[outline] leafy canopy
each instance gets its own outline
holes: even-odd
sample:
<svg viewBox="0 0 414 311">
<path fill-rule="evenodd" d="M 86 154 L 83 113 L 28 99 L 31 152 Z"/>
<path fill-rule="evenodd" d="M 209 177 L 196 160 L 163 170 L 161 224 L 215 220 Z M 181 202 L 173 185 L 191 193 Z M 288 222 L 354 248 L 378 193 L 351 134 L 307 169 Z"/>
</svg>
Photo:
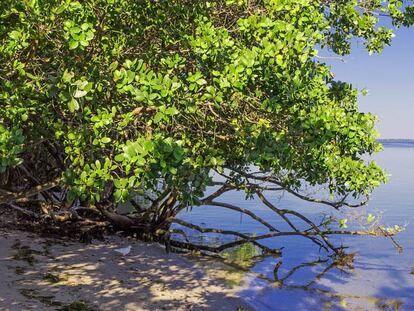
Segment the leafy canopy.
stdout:
<svg viewBox="0 0 414 311">
<path fill-rule="evenodd" d="M 298 190 L 304 182 L 314 185 L 327 184 L 332 193 L 357 197 L 368 193 L 386 179 L 385 173 L 373 162 L 365 162 L 361 156 L 379 151 L 381 147 L 376 141 L 375 116 L 358 111 L 357 101 L 358 91 L 348 83 L 336 81 L 330 69 L 318 55 L 318 50 L 328 49 L 339 55 L 350 54 L 353 40 L 362 40 L 369 52 L 380 52 L 392 39 L 392 29 L 381 26 L 380 16 L 384 16 L 396 27 L 413 25 L 414 9 L 397 0 L 385 1 L 328 0 L 324 1 L 292 0 L 163 1 L 97 0 L 78 1 L 66 0 L 1 0 L 0 9 L 0 172 L 23 163 L 32 166 L 45 160 L 39 150 L 52 146 L 59 154 L 49 163 L 51 171 L 64 176 L 63 182 L 70 187 L 72 196 L 95 202 L 103 200 L 108 185 L 114 185 L 114 199 L 126 199 L 133 189 L 157 189 L 160 181 L 165 182 L 185 204 L 195 204 L 210 181 L 210 170 L 245 172 L 253 165 L 278 180 L 286 188 Z"/>
</svg>

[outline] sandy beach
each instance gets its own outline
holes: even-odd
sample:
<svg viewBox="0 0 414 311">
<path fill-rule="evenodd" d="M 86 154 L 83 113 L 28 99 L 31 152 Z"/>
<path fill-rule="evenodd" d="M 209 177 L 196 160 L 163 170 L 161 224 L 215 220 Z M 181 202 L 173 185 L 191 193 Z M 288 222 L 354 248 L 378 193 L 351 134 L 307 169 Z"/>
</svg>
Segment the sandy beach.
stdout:
<svg viewBox="0 0 414 311">
<path fill-rule="evenodd" d="M 202 269 L 178 254 L 166 253 L 164 249 L 155 244 L 145 243 L 116 236 L 105 237 L 105 241 L 95 241 L 91 244 L 84 244 L 64 239 L 41 237 L 33 233 L 11 230 L 0 229 L 0 273 L 2 280 L 0 284 L 0 310 L 103 310 L 240 310 L 254 310 L 237 295 L 237 291 L 229 288 L 222 282 L 208 276 Z M 131 252 L 124 257 L 114 250 L 131 244 Z"/>
</svg>

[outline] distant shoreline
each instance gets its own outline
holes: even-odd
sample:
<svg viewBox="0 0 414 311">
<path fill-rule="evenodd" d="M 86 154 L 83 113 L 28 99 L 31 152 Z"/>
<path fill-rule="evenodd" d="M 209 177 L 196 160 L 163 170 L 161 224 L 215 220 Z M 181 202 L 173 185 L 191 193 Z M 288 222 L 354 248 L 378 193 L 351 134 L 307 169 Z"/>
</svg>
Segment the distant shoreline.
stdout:
<svg viewBox="0 0 414 311">
<path fill-rule="evenodd" d="M 414 139 L 378 139 L 378 143 L 379 142 L 385 146 L 391 146 L 408 147 L 414 147 Z"/>
<path fill-rule="evenodd" d="M 381 143 L 414 143 L 414 139 L 408 139 L 396 138 L 393 138 L 389 139 L 379 139 L 377 140 Z"/>
</svg>

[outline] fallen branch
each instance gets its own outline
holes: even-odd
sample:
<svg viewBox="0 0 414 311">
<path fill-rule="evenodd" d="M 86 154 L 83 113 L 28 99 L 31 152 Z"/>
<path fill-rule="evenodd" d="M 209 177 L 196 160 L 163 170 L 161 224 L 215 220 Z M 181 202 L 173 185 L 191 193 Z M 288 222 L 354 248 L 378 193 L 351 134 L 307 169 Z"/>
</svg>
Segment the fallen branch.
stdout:
<svg viewBox="0 0 414 311">
<path fill-rule="evenodd" d="M 36 219 L 40 219 L 40 215 L 31 211 L 29 211 L 18 206 L 12 203 L 9 203 L 6 205 L 17 211 L 28 216 Z"/>
<path fill-rule="evenodd" d="M 268 201 L 261 192 L 257 191 L 256 193 L 261 201 L 268 207 L 286 221 L 291 228 L 297 232 L 299 231 L 288 218 L 285 214 L 290 214 L 295 216 L 311 226 L 314 231 L 320 233 L 321 231 L 312 221 L 303 215 L 293 210 L 281 209 L 278 208 Z M 332 245 L 329 241 L 324 235 L 320 235 L 323 240 L 328 248 L 329 248 L 335 252 L 337 252 L 337 248 Z M 319 240 L 313 237 L 305 236 L 318 245 L 326 249 L 327 250 L 325 246 L 321 244 Z M 305 231 L 308 232 L 308 230 Z"/>
<path fill-rule="evenodd" d="M 284 184 L 275 178 L 270 176 L 259 176 L 238 171 L 234 171 L 247 179 L 248 178 L 255 180 L 259 180 L 259 181 L 271 183 L 280 187 L 284 190 L 293 195 L 303 200 L 308 202 L 322 204 L 330 206 L 338 210 L 340 207 L 345 206 L 352 208 L 362 207 L 368 203 L 368 199 L 363 201 L 359 203 L 353 204 L 345 201 L 348 196 L 344 196 L 341 200 L 334 202 L 324 200 L 310 197 L 299 193 Z"/>
<path fill-rule="evenodd" d="M 0 193 L 0 204 L 7 204 L 13 202 L 17 202 L 18 200 L 25 199 L 32 196 L 36 195 L 42 192 L 46 191 L 59 185 L 60 179 L 61 178 L 56 178 L 56 179 L 50 182 L 46 183 L 45 184 L 36 186 L 28 190 L 16 193 L 3 190 Z"/>
<path fill-rule="evenodd" d="M 235 206 L 231 204 L 222 202 L 212 201 L 208 201 L 204 202 L 201 202 L 205 205 L 216 206 L 222 207 L 236 211 L 240 212 L 249 216 L 255 220 L 259 222 L 269 229 L 270 231 L 279 232 L 276 228 L 266 221 L 247 209 Z"/>
</svg>

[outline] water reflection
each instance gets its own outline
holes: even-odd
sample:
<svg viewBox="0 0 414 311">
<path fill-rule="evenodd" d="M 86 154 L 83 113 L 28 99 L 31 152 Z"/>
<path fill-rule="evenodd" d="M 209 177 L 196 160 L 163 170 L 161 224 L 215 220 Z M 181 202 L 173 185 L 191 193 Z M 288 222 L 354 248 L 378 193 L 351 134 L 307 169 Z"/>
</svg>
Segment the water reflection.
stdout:
<svg viewBox="0 0 414 311">
<path fill-rule="evenodd" d="M 309 242 L 290 237 L 262 240 L 263 244 L 272 248 L 283 248 L 283 257 L 261 256 L 254 253 L 250 246 L 243 250 L 228 255 L 227 261 L 234 273 L 242 271 L 244 275 L 234 278 L 232 284 L 244 287 L 240 294 L 259 310 L 414 310 L 414 229 L 412 225 L 414 221 L 414 206 L 412 196 L 414 185 L 414 148 L 391 148 L 387 147 L 383 153 L 379 154 L 376 160 L 392 174 L 389 184 L 378 189 L 375 193 L 365 212 L 381 211 L 383 222 L 387 225 L 406 225 L 406 229 L 396 239 L 404 248 L 403 254 L 399 254 L 389 239 L 364 237 L 337 237 L 333 240 L 336 244 L 349 246 L 348 253 L 356 254 L 353 259 L 339 264 L 325 252 L 317 249 Z M 221 209 L 198 207 L 187 213 L 181 213 L 180 218 L 203 227 L 214 227 L 243 232 L 263 233 L 262 226 L 242 215 Z M 328 208 L 307 204 L 286 195 L 277 199 L 279 205 L 289 208 L 294 207 L 312 218 L 321 217 L 321 213 L 329 216 L 333 212 Z M 273 225 L 278 225 L 278 221 L 255 201 L 245 201 L 243 194 L 233 193 L 226 196 L 226 202 L 236 202 L 268 220 Z M 203 238 L 203 243 L 217 243 L 213 234 Z M 242 259 L 241 254 L 252 254 L 251 259 Z M 233 275 L 227 271 L 222 275 L 227 276 Z M 244 260 L 246 264 L 239 264 Z"/>
</svg>

